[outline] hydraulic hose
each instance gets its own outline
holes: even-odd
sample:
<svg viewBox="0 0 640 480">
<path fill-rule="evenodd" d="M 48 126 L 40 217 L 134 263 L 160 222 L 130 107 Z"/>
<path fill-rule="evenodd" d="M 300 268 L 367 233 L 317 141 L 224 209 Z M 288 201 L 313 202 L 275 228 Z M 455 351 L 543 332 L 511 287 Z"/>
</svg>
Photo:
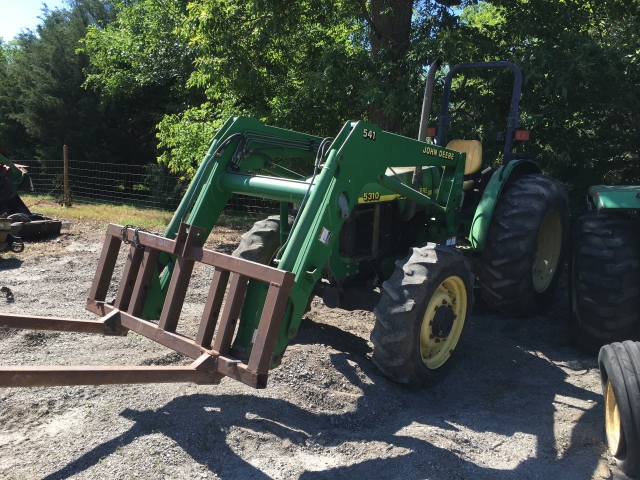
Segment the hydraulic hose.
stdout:
<svg viewBox="0 0 640 480">
<path fill-rule="evenodd" d="M 295 232 L 295 228 L 298 222 L 300 216 L 305 206 L 316 177 L 318 172 L 318 169 L 325 153 L 325 148 L 331 144 L 334 139 L 329 137 L 323 139 L 319 147 L 314 164 L 314 169 L 312 177 L 309 183 L 309 186 L 304 197 L 301 202 L 293 222 L 289 235 L 284 243 L 277 252 L 274 259 L 275 264 L 279 262 L 284 251 Z"/>
</svg>

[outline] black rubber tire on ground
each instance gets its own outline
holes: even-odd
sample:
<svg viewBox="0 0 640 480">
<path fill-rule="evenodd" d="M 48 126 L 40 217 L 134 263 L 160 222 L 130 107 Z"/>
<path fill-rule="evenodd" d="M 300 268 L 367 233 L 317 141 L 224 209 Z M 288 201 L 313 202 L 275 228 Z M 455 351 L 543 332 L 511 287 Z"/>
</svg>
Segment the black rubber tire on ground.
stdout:
<svg viewBox="0 0 640 480">
<path fill-rule="evenodd" d="M 271 216 L 266 219 L 255 222 L 252 228 L 241 236 L 241 241 L 239 245 L 232 254 L 232 256 L 266 265 L 272 261 L 280 246 L 280 215 L 275 216 Z M 289 226 L 293 221 L 293 217 L 289 217 Z"/>
<path fill-rule="evenodd" d="M 550 303 L 561 274 L 567 249 L 569 236 L 569 218 L 568 197 L 563 184 L 557 180 L 542 174 L 526 174 L 507 184 L 499 197 L 487 234 L 485 246 L 481 256 L 481 268 L 479 279 L 482 289 L 482 296 L 486 303 L 504 314 L 512 316 L 529 317 L 541 312 Z M 538 256 L 539 246 L 544 242 L 555 245 L 553 253 L 557 265 L 549 267 L 546 284 L 536 287 L 534 280 L 534 266 L 539 265 Z M 552 238 L 542 234 L 549 228 L 541 229 L 548 221 L 562 229 L 560 233 L 554 228 Z"/>
<path fill-rule="evenodd" d="M 372 359 L 383 375 L 393 381 L 415 387 L 429 386 L 443 378 L 453 365 L 460 349 L 462 338 L 467 327 L 473 304 L 473 276 L 470 263 L 456 248 L 429 243 L 419 248 L 412 248 L 410 255 L 403 260 L 397 260 L 395 270 L 391 277 L 382 284 L 382 298 L 374 310 L 376 322 L 370 338 L 374 346 Z M 466 307 L 457 343 L 452 346 L 443 364 L 436 368 L 428 368 L 423 361 L 420 338 L 426 311 L 430 301 L 443 282 L 452 277 L 458 277 L 462 282 L 466 299 Z"/>
<path fill-rule="evenodd" d="M 640 400 L 640 343 L 629 341 L 602 346 L 598 359 L 603 390 L 605 411 L 605 428 L 607 440 L 607 444 L 619 467 L 626 474 L 634 477 L 640 475 Z"/>
<path fill-rule="evenodd" d="M 570 300 L 572 305 L 571 334 L 574 341 L 579 347 L 592 354 L 597 354 L 601 346 L 608 343 L 637 339 L 640 322 L 640 250 L 638 242 L 638 224 L 627 214 L 619 212 L 605 212 L 589 211 L 581 215 L 576 222 L 573 234 Z"/>
</svg>

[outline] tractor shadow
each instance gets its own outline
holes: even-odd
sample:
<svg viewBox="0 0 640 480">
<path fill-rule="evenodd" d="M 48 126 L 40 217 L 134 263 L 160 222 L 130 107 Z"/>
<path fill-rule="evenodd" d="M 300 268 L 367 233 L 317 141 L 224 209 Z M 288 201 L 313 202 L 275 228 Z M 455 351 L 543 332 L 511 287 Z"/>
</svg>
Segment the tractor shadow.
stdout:
<svg viewBox="0 0 640 480">
<path fill-rule="evenodd" d="M 24 261 L 16 258 L 3 258 L 0 253 L 0 272 L 4 271 L 11 270 L 19 269 Z M 0 284 L 0 304 L 5 303 L 12 303 L 15 301 L 13 293 L 10 287 L 5 286 L 7 285 Z M 8 277 L 5 281 L 10 280 Z"/>
<path fill-rule="evenodd" d="M 230 428 L 241 428 L 244 436 L 242 443 L 251 442 L 251 433 L 263 442 L 266 434 L 274 456 L 293 457 L 301 451 L 317 456 L 342 456 L 339 446 L 382 441 L 391 452 L 358 463 L 316 471 L 307 468 L 300 477 L 305 479 L 362 478 L 525 478 L 590 478 L 600 459 L 602 420 L 600 395 L 568 382 L 567 368 L 582 376 L 597 367 L 595 359 L 581 355 L 566 343 L 566 327 L 552 316 L 523 320 L 487 314 L 474 316 L 458 363 L 444 381 L 429 389 L 414 391 L 383 379 L 367 356 L 371 350 L 366 340 L 327 324 L 306 319 L 296 342 L 303 344 L 324 343 L 339 353 L 329 354 L 334 368 L 363 393 L 351 411 L 337 415 L 311 411 L 283 398 L 258 397 L 251 394 L 195 394 L 178 397 L 154 411 L 125 409 L 120 415 L 135 422 L 128 431 L 96 447 L 47 477 L 52 480 L 70 477 L 88 469 L 121 447 L 152 433 L 160 433 L 176 442 L 189 456 L 222 478 L 272 478 L 242 457 L 252 457 L 253 448 L 230 448 Z M 524 436 L 531 437 L 531 453 L 523 454 L 521 461 L 509 459 L 514 447 L 503 454 L 482 443 L 486 437 L 499 438 L 508 443 Z M 570 436 L 564 443 L 556 438 L 553 425 L 562 404 L 571 406 L 575 421 Z M 499 468 L 484 466 L 482 458 L 489 458 L 492 465 L 501 454 L 507 462 Z M 458 443 L 462 434 L 476 438 L 474 448 Z M 590 408 L 573 405 L 589 402 Z M 361 380 L 363 371 L 369 381 Z"/>
<path fill-rule="evenodd" d="M 19 269 L 23 263 L 23 260 L 14 257 L 10 258 L 3 258 L 1 253 L 0 255 L 0 271 L 9 270 Z"/>
<path fill-rule="evenodd" d="M 335 326 L 329 324 L 316 321 L 305 316 L 302 321 L 300 326 L 298 335 L 293 343 L 306 345 L 317 344 L 325 344 L 335 350 L 346 352 L 364 357 L 368 356 L 372 353 L 372 349 L 368 344 L 366 340 L 361 337 L 345 331 Z"/>
</svg>

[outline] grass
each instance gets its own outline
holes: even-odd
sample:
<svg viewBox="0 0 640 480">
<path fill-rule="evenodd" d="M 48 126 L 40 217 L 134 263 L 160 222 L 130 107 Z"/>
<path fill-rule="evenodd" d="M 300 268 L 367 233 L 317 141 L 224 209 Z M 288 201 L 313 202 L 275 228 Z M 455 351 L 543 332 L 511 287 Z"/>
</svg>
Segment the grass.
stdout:
<svg viewBox="0 0 640 480">
<path fill-rule="evenodd" d="M 32 212 L 37 212 L 49 217 L 70 221 L 76 221 L 81 220 L 100 223 L 105 226 L 109 223 L 124 225 L 129 224 L 152 230 L 163 231 L 172 219 L 174 212 L 162 210 L 144 209 L 130 206 L 101 203 L 77 203 L 70 207 L 62 207 L 48 197 L 33 195 L 21 195 L 22 200 Z M 225 212 L 220 217 L 216 225 L 222 227 L 248 230 L 256 219 L 255 215 L 231 212 Z"/>
</svg>

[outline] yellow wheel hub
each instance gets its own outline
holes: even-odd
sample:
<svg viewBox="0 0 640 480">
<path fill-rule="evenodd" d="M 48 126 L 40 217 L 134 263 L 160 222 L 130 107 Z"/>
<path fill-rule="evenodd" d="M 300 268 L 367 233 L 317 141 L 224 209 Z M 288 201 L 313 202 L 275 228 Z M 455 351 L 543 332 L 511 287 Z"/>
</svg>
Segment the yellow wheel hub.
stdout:
<svg viewBox="0 0 640 480">
<path fill-rule="evenodd" d="M 429 302 L 423 318 L 420 335 L 420 349 L 423 362 L 430 369 L 436 369 L 442 366 L 452 354 L 460 338 L 466 318 L 467 304 L 467 292 L 463 281 L 458 276 L 451 276 L 441 283 L 434 293 Z"/>
<path fill-rule="evenodd" d="M 623 449 L 624 442 L 624 437 L 621 424 L 619 411 L 615 397 L 610 381 L 608 379 L 607 382 L 605 400 L 605 426 L 607 442 L 611 452 L 614 456 L 620 453 Z"/>
<path fill-rule="evenodd" d="M 553 210 L 546 215 L 541 225 L 537 236 L 535 252 L 532 265 L 532 271 L 533 285 L 536 292 L 541 293 L 545 291 L 549 286 L 557 270 L 562 244 L 562 225 L 560 216 L 557 211 Z"/>
</svg>

